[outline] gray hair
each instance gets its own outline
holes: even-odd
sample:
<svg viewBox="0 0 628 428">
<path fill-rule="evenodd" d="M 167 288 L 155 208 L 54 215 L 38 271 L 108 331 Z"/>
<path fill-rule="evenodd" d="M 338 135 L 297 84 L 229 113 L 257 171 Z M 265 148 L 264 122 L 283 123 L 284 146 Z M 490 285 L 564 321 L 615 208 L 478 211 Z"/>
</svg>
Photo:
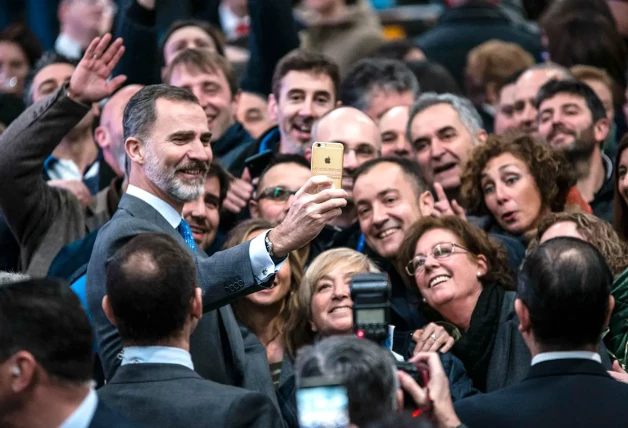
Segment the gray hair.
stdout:
<svg viewBox="0 0 628 428">
<path fill-rule="evenodd" d="M 527 68 L 520 74 L 519 78 L 524 74 L 529 71 L 542 70 L 555 70 L 561 73 L 560 79 L 563 80 L 576 80 L 576 79 L 572 72 L 567 68 L 559 64 L 551 62 L 541 63 L 532 65 Z"/>
<path fill-rule="evenodd" d="M 483 122 L 477 110 L 469 99 L 449 93 L 442 94 L 438 94 L 434 92 L 427 92 L 420 96 L 410 109 L 409 118 L 406 131 L 408 141 L 412 142 L 411 127 L 414 118 L 420 113 L 430 107 L 441 104 L 449 104 L 458 114 L 463 124 L 472 137 L 473 145 L 477 145 L 477 134 L 483 130 Z"/>
<path fill-rule="evenodd" d="M 0 286 L 12 284 L 18 282 L 25 281 L 31 279 L 29 275 L 21 273 L 2 271 L 0 271 Z"/>
<path fill-rule="evenodd" d="M 301 385 L 303 379 L 308 377 L 327 376 L 335 378 L 346 388 L 349 402 L 349 415 L 352 423 L 360 426 L 378 419 L 384 415 L 393 412 L 397 407 L 396 393 L 399 387 L 394 357 L 389 350 L 369 340 L 343 336 L 333 336 L 301 349 L 297 355 L 295 366 L 297 388 Z"/>
<path fill-rule="evenodd" d="M 372 90 L 377 89 L 399 93 L 406 92 L 412 92 L 416 98 L 419 93 L 419 84 L 417 78 L 404 62 L 395 59 L 375 58 L 367 58 L 358 62 L 347 72 L 342 81 L 339 90 L 339 98 L 344 106 L 351 106 L 365 112 L 370 107 Z"/>
<path fill-rule="evenodd" d="M 158 99 L 163 99 L 174 101 L 185 102 L 199 105 L 198 99 L 186 89 L 171 86 L 163 84 L 145 86 L 132 96 L 124 110 L 123 121 L 123 132 L 125 141 L 130 137 L 135 137 L 147 142 L 151 129 L 157 120 L 157 114 L 156 103 Z"/>
</svg>

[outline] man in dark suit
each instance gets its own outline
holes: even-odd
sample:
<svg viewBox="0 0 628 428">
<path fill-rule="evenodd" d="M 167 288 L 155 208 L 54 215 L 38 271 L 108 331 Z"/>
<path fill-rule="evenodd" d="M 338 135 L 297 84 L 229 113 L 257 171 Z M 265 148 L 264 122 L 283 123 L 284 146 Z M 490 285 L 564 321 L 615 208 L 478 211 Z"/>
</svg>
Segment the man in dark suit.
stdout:
<svg viewBox="0 0 628 428">
<path fill-rule="evenodd" d="M 195 246 L 189 225 L 180 218 L 184 203 L 198 198 L 204 190 L 205 177 L 212 158 L 207 118 L 197 99 L 188 90 L 162 85 L 152 85 L 144 88 L 132 97 L 125 110 L 123 124 L 129 176 L 129 186 L 112 219 L 99 232 L 87 272 L 86 291 L 89 309 L 95 328 L 99 352 L 106 378 L 110 379 L 119 363 L 118 355 L 122 348 L 116 327 L 106 318 L 101 306 L 105 291 L 105 265 L 115 252 L 136 235 L 146 232 L 165 232 L 194 256 L 197 272 L 197 281 L 203 292 L 203 310 L 205 314 L 192 335 L 190 349 L 196 371 L 202 376 L 220 383 L 264 391 L 274 397 L 268 366 L 261 344 L 250 332 L 241 331 L 228 304 L 237 298 L 271 285 L 275 274 L 282 265 L 290 251 L 300 248 L 313 239 L 328 222 L 338 216 L 346 202 L 346 191 L 334 189 L 328 177 L 312 177 L 295 196 L 291 210 L 281 224 L 251 241 L 209 257 Z M 108 95 L 125 77 L 119 76 L 108 82 L 107 77 L 123 51 L 122 42 L 119 38 L 106 50 L 110 35 L 95 40 L 72 76 L 67 92 L 75 103 L 88 104 Z"/>
<path fill-rule="evenodd" d="M 493 393 L 474 397 L 456 403 L 456 413 L 468 427 L 556 427 L 623 426 L 628 419 L 628 386 L 611 378 L 602 365 L 600 356 L 597 352 L 601 333 L 608 322 L 614 306 L 614 298 L 610 295 L 613 277 L 602 255 L 591 245 L 575 238 L 555 238 L 542 244 L 525 261 L 520 275 L 515 309 L 520 321 L 519 329 L 533 357 L 529 374 L 521 383 Z"/>
<path fill-rule="evenodd" d="M 126 428 L 137 426 L 128 420 L 112 411 L 101 402 L 91 385 L 93 363 L 92 332 L 86 315 L 78 299 L 66 283 L 51 279 L 36 279 L 0 285 L 0 427 L 36 427 L 91 428 L 119 427 Z"/>
<path fill-rule="evenodd" d="M 201 378 L 195 371 L 189 351 L 191 334 L 202 316 L 202 290 L 196 285 L 195 264 L 190 254 L 182 250 L 178 242 L 165 233 L 143 233 L 133 238 L 111 259 L 106 269 L 106 295 L 103 300 L 104 313 L 117 328 L 124 345 L 121 366 L 107 385 L 98 391 L 99 397 L 108 405 L 134 421 L 152 427 L 191 427 L 204 420 L 218 427 L 282 427 L 281 416 L 269 398 L 260 393 L 220 384 Z"/>
</svg>

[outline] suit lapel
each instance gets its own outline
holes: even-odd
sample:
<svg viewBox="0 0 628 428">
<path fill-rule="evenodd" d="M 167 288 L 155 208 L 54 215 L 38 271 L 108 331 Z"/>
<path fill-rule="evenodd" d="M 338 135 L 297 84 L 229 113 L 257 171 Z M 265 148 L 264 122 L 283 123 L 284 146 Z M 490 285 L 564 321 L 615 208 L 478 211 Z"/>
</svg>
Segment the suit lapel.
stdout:
<svg viewBox="0 0 628 428">
<path fill-rule="evenodd" d="M 128 194 L 124 194 L 119 203 L 119 209 L 125 209 L 131 216 L 145 220 L 156 225 L 166 233 L 176 239 L 179 244 L 191 254 L 194 254 L 183 238 L 176 229 L 172 227 L 165 218 L 165 217 L 149 204 L 134 196 Z"/>
</svg>

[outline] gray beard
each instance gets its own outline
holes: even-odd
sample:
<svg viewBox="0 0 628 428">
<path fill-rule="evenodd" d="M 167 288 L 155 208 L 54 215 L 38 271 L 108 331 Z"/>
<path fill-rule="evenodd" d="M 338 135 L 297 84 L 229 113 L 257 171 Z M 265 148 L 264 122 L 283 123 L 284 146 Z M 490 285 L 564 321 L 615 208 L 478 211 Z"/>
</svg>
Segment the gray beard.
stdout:
<svg viewBox="0 0 628 428">
<path fill-rule="evenodd" d="M 176 176 L 176 171 L 172 168 L 167 168 L 161 164 L 147 144 L 146 147 L 146 163 L 144 168 L 146 176 L 150 180 L 161 190 L 177 201 L 184 203 L 193 201 L 199 198 L 204 192 L 204 184 L 205 178 L 203 177 L 190 184 L 184 182 Z"/>
</svg>

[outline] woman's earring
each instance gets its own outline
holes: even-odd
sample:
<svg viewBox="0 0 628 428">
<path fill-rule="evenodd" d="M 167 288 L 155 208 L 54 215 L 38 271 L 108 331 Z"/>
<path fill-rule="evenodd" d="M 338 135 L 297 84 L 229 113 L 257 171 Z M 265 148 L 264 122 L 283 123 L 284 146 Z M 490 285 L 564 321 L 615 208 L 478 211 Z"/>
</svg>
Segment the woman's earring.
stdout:
<svg viewBox="0 0 628 428">
<path fill-rule="evenodd" d="M 425 304 L 426 302 L 426 298 L 422 298 L 422 300 Z"/>
<path fill-rule="evenodd" d="M 480 273 L 478 270 L 477 275 L 478 278 L 482 276 L 481 271 Z"/>
</svg>

